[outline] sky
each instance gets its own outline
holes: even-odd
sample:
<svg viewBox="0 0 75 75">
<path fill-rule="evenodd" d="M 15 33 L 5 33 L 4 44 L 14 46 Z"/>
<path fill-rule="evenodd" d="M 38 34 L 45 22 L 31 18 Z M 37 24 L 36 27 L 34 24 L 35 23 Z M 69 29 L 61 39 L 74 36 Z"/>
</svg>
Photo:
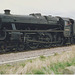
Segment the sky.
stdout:
<svg viewBox="0 0 75 75">
<path fill-rule="evenodd" d="M 55 16 L 68 17 L 75 19 L 75 0 L 0 0 L 0 13 L 4 13 L 4 11 L 2 10 L 9 9 L 11 10 L 11 14 L 26 15 L 33 13 L 41 13 L 43 15 L 51 15 Z"/>
</svg>

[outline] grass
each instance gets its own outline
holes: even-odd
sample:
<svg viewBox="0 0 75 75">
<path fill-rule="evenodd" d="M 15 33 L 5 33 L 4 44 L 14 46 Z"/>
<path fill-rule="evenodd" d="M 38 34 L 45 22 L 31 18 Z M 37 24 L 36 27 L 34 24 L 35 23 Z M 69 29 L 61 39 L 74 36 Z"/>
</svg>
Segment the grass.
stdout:
<svg viewBox="0 0 75 75">
<path fill-rule="evenodd" d="M 38 58 L 43 61 L 47 58 L 46 57 L 42 55 Z"/>
<path fill-rule="evenodd" d="M 65 62 L 52 63 L 48 66 L 44 67 L 42 67 L 39 69 L 33 69 L 32 72 L 27 73 L 30 74 L 32 73 L 33 74 L 51 74 L 52 72 L 56 74 L 62 74 L 62 71 L 66 68 L 64 67 L 75 66 L 75 58 L 74 58 L 70 60 Z"/>
<path fill-rule="evenodd" d="M 40 57 L 41 59 L 45 59 L 46 57 L 42 55 Z"/>
<path fill-rule="evenodd" d="M 41 69 L 34 69 L 33 68 L 32 73 L 37 74 L 45 74 L 43 70 Z"/>
<path fill-rule="evenodd" d="M 55 63 L 50 65 L 50 70 L 51 70 L 56 74 L 62 74 L 63 69 L 65 69 L 65 67 L 74 66 L 75 66 L 75 58 L 74 58 L 70 60 L 65 62 L 61 62 Z"/>
<path fill-rule="evenodd" d="M 72 51 L 64 52 L 60 53 L 62 54 L 55 53 L 54 55 L 46 57 L 46 56 L 41 55 L 39 58 L 27 60 L 22 62 L 17 62 L 13 64 L 10 64 L 0 65 L 0 74 L 17 74 L 15 73 L 22 74 L 55 74 L 53 73 L 58 74 L 62 74 L 62 71 L 67 67 L 71 66 L 75 66 L 75 46 L 72 46 Z"/>
<path fill-rule="evenodd" d="M 4 71 L 0 71 L 0 74 L 5 74 L 5 72 Z"/>
<path fill-rule="evenodd" d="M 25 65 L 25 63 L 21 63 L 20 66 L 24 67 Z"/>
</svg>

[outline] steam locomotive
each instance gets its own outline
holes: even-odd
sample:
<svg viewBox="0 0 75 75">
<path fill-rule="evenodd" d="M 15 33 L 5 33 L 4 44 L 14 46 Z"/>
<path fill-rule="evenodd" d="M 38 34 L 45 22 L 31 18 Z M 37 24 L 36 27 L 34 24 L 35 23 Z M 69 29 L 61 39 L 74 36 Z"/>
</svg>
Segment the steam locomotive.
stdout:
<svg viewBox="0 0 75 75">
<path fill-rule="evenodd" d="M 10 13 L 10 10 L 6 9 L 5 11 L 4 9 L 4 14 L 0 14 L 0 52 L 12 51 L 17 50 L 21 51 L 28 48 L 31 49 L 35 49 L 43 47 L 46 48 L 51 47 L 53 45 L 57 45 L 55 46 L 66 44 L 71 44 L 72 42 L 72 45 L 75 41 L 75 22 L 74 20 L 70 18 L 66 18 L 57 16 L 54 17 L 50 15 L 48 16 L 43 16 L 39 13 L 34 13 L 27 15 L 14 15 Z"/>
</svg>

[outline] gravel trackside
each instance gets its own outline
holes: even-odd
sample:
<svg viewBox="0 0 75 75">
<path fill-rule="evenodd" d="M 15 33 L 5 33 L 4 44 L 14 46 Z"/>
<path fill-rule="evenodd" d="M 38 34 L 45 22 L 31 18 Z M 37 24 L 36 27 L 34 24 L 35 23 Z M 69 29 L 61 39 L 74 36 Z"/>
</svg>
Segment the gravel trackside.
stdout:
<svg viewBox="0 0 75 75">
<path fill-rule="evenodd" d="M 47 56 L 48 56 L 52 55 L 56 53 L 60 53 L 64 51 L 71 51 L 72 50 L 72 46 L 66 46 L 64 47 L 58 47 L 45 49 L 35 50 L 22 52 L 14 53 L 4 54 L 0 55 L 0 64 L 8 63 L 13 62 L 25 60 L 34 58 L 42 55 Z"/>
</svg>

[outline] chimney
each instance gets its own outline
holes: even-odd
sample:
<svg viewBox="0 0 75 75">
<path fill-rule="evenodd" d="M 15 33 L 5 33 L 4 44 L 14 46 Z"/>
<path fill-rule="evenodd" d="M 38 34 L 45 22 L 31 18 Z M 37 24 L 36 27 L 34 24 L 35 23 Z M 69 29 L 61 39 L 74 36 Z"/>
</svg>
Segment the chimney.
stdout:
<svg viewBox="0 0 75 75">
<path fill-rule="evenodd" d="M 10 11 L 11 10 L 7 9 L 5 11 L 4 9 L 4 13 L 7 15 L 10 15 Z"/>
</svg>

